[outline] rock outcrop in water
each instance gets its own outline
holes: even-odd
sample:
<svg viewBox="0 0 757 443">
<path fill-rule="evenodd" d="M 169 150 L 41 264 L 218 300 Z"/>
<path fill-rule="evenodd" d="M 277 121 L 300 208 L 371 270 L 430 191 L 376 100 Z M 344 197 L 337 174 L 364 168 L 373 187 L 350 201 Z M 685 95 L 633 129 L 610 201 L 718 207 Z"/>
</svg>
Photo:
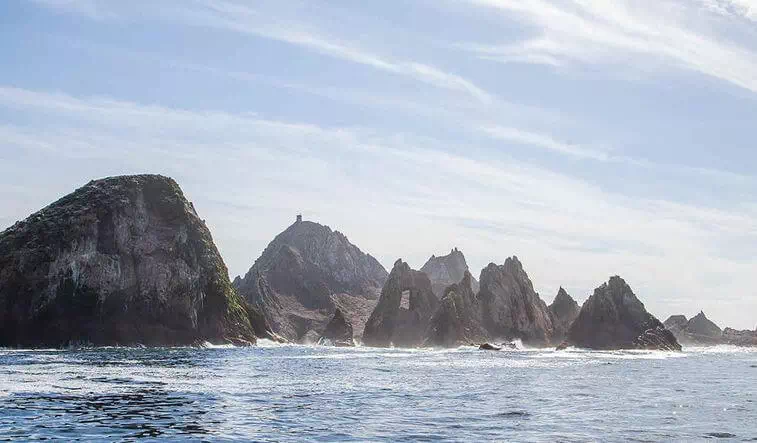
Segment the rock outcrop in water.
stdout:
<svg viewBox="0 0 757 443">
<path fill-rule="evenodd" d="M 472 287 L 473 279 L 469 271 L 465 271 L 463 277 L 460 282 L 447 287 L 437 309 L 430 320 L 424 343 L 426 346 L 455 347 L 466 344 L 486 342 L 489 336 L 483 325 L 481 307 Z"/>
<path fill-rule="evenodd" d="M 533 285 L 517 257 L 512 257 L 507 259 L 503 265 L 490 264 L 481 272 L 480 287 L 478 298 L 482 310 L 483 324 L 491 337 L 510 340 L 521 339 L 524 343 L 535 346 L 545 346 L 551 343 L 550 337 L 553 333 L 553 326 L 548 307 L 534 290 Z"/>
<path fill-rule="evenodd" d="M 114 177 L 93 181 L 0 233 L 0 346 L 62 346 L 74 344 L 115 345 L 167 345 L 190 344 L 206 341 L 217 343 L 249 343 L 255 341 L 254 327 L 265 333 L 265 323 L 251 324 L 257 314 L 247 309 L 232 287 L 226 267 L 215 246 L 208 229 L 173 179 L 156 175 Z"/>
<path fill-rule="evenodd" d="M 679 343 L 687 345 L 716 345 L 723 342 L 723 331 L 713 322 L 708 319 L 703 312 L 701 312 L 688 321 L 684 315 L 672 316 L 665 321 L 664 326 L 675 335 Z"/>
<path fill-rule="evenodd" d="M 469 268 L 463 253 L 454 247 L 448 255 L 437 257 L 432 255 L 419 271 L 426 273 L 432 284 L 432 288 L 435 294 L 439 299 L 443 296 L 447 287 L 460 282 Z M 472 275 L 470 280 L 473 293 L 478 293 L 479 289 L 479 283 Z"/>
<path fill-rule="evenodd" d="M 425 273 L 411 269 L 409 265 L 401 260 L 397 260 L 387 280 L 382 289 L 379 301 L 365 326 L 363 341 L 366 345 L 384 347 L 390 346 L 407 347 L 414 347 L 422 344 L 429 320 L 436 309 L 438 300 L 433 293 L 430 280 Z"/>
<path fill-rule="evenodd" d="M 742 346 L 757 347 L 757 330 L 753 331 L 747 330 L 737 330 L 730 328 L 726 328 L 723 332 L 723 343 L 738 346 Z"/>
<path fill-rule="evenodd" d="M 584 348 L 605 350 L 620 349 L 639 349 L 682 350 L 680 345 L 673 334 L 656 318 L 646 311 L 645 307 L 622 278 L 615 276 L 595 290 L 593 295 L 584 303 L 578 316 L 569 330 L 566 344 Z"/>
<path fill-rule="evenodd" d="M 303 220 L 298 216 L 297 221 L 276 237 L 267 247 L 244 277 L 235 279 L 234 284 L 249 303 L 260 311 L 276 333 L 292 341 L 300 340 L 311 331 L 311 336 L 323 331 L 330 319 L 330 315 L 338 306 L 359 332 L 375 305 L 382 286 L 387 277 L 387 272 L 379 262 L 348 241 L 345 235 L 319 224 Z"/>
<path fill-rule="evenodd" d="M 324 345 L 329 345 L 341 347 L 354 346 L 353 333 L 353 328 L 351 322 L 345 318 L 343 314 L 339 308 L 337 308 L 331 320 L 326 327 L 325 331 L 319 340 L 319 344 Z"/>
<path fill-rule="evenodd" d="M 573 322 L 578 316 L 580 308 L 576 301 L 560 286 L 558 293 L 553 302 L 549 307 L 553 328 L 552 343 L 560 343 L 565 340 L 569 329 Z"/>
</svg>

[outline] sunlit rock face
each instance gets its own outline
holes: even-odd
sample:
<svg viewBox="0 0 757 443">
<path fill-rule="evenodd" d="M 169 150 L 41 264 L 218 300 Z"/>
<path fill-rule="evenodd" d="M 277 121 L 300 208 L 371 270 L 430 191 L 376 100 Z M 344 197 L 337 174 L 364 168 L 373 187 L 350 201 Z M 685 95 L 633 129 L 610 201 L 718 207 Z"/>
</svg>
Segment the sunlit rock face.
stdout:
<svg viewBox="0 0 757 443">
<path fill-rule="evenodd" d="M 158 345 L 190 344 L 206 341 L 217 343 L 250 343 L 256 341 L 250 314 L 230 283 L 226 267 L 217 250 L 209 231 L 175 181 L 157 174 L 114 177 L 93 181 L 0 233 L 0 346 L 61 346 L 74 344 L 123 345 L 133 344 Z"/>
<path fill-rule="evenodd" d="M 477 297 L 472 287 L 472 275 L 466 270 L 461 281 L 447 287 L 437 309 L 430 320 L 424 342 L 425 346 L 442 347 L 456 347 L 461 345 L 478 344 L 488 341 L 489 336 L 483 325 L 481 307 Z"/>
<path fill-rule="evenodd" d="M 701 312 L 689 320 L 683 315 L 672 316 L 666 320 L 664 324 L 676 337 L 679 342 L 684 345 L 716 345 L 723 342 L 723 332 L 715 323 L 708 319 L 704 313 Z"/>
<path fill-rule="evenodd" d="M 580 308 L 576 301 L 560 286 L 558 293 L 553 302 L 549 307 L 549 310 L 553 326 L 552 343 L 558 344 L 565 340 L 569 329 L 573 322 L 578 316 Z"/>
<path fill-rule="evenodd" d="M 235 279 L 234 284 L 247 301 L 262 313 L 274 332 L 291 341 L 301 341 L 309 333 L 321 335 L 337 306 L 360 332 L 375 305 L 382 286 L 387 277 L 387 272 L 377 260 L 354 245 L 341 233 L 314 222 L 304 221 L 298 217 L 296 222 L 274 238 L 244 277 Z"/>
<path fill-rule="evenodd" d="M 409 265 L 401 260 L 397 260 L 387 280 L 382 289 L 379 301 L 365 326 L 363 341 L 366 345 L 373 346 L 387 347 L 392 345 L 400 347 L 414 347 L 419 346 L 423 343 L 424 335 L 430 319 L 439 302 L 433 293 L 430 280 L 425 273 L 411 269 Z M 407 305 L 403 307 L 403 293 L 407 299 Z"/>
<path fill-rule="evenodd" d="M 637 349 L 680 350 L 681 348 L 674 335 L 656 318 L 646 310 L 643 304 L 635 295 L 628 284 L 620 277 L 614 276 L 606 283 L 596 289 L 583 305 L 579 314 L 568 331 L 567 344 L 583 348 L 609 350 L 614 349 Z"/>
<path fill-rule="evenodd" d="M 469 269 L 464 254 L 456 248 L 453 248 L 448 255 L 437 257 L 432 255 L 419 271 L 426 273 L 432 284 L 432 289 L 435 295 L 439 298 L 443 296 L 446 288 L 451 285 L 459 283 L 463 279 L 464 275 Z M 474 293 L 479 292 L 479 283 L 475 278 L 471 277 L 471 286 Z"/>
<path fill-rule="evenodd" d="M 512 257 L 507 259 L 503 265 L 490 264 L 482 270 L 480 278 L 480 290 L 478 296 L 482 311 L 484 326 L 492 337 L 505 340 L 520 339 L 525 343 L 534 346 L 546 346 L 551 344 L 551 337 L 553 333 L 553 326 L 548 307 L 535 291 L 532 283 L 517 257 Z"/>
</svg>

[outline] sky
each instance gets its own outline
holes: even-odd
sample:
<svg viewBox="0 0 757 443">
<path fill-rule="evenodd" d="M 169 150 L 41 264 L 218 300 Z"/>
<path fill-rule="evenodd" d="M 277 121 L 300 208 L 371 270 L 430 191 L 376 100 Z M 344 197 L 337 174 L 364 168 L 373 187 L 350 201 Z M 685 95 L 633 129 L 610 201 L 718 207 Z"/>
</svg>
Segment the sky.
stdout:
<svg viewBox="0 0 757 443">
<path fill-rule="evenodd" d="M 120 174 L 159 173 L 175 178 L 208 225 L 233 277 L 246 272 L 270 240 L 294 221 L 297 213 L 341 232 L 388 268 L 400 256 L 418 269 L 429 256 L 461 248 L 474 272 L 517 254 L 542 297 L 549 303 L 562 285 L 580 303 L 612 275 L 621 275 L 655 316 L 704 312 L 721 326 L 753 329 L 757 323 L 757 49 L 757 0 L 392 0 L 388 1 L 180 0 L 7 0 L 0 3 L 0 230 L 93 179 Z"/>
</svg>

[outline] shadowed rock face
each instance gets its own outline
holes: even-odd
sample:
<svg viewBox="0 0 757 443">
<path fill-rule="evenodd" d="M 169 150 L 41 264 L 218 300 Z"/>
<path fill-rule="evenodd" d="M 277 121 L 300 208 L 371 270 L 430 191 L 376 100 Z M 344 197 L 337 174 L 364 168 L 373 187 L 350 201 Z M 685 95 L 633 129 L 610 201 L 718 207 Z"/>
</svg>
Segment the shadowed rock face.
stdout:
<svg viewBox="0 0 757 443">
<path fill-rule="evenodd" d="M 373 307 L 387 275 L 386 271 L 373 257 L 364 253 L 339 232 L 319 224 L 299 220 L 280 234 L 271 242 L 244 277 L 235 279 L 234 284 L 249 303 L 261 311 L 275 332 L 290 340 L 299 340 L 310 331 L 323 331 L 330 318 L 330 314 L 338 306 L 353 323 L 362 325 Z"/>
<path fill-rule="evenodd" d="M 334 315 L 319 340 L 319 344 L 330 344 L 334 346 L 354 346 L 353 335 L 353 328 L 351 322 L 345 318 L 340 309 L 337 308 Z"/>
<path fill-rule="evenodd" d="M 553 327 L 552 343 L 560 343 L 565 340 L 569 329 L 574 320 L 577 318 L 580 311 L 580 308 L 576 301 L 561 287 L 549 309 Z"/>
<path fill-rule="evenodd" d="M 409 265 L 401 260 L 397 260 L 382 290 L 379 301 L 365 326 L 363 340 L 366 345 L 384 347 L 394 345 L 400 347 L 413 347 L 421 345 L 430 318 L 437 306 L 438 300 L 432 291 L 431 283 L 427 275 L 423 272 L 412 270 Z M 409 293 L 407 307 L 403 306 L 403 296 L 405 292 Z"/>
<path fill-rule="evenodd" d="M 526 344 L 538 346 L 545 346 L 550 344 L 550 338 L 553 333 L 553 327 L 548 307 L 534 290 L 533 285 L 517 257 L 507 258 L 504 265 L 489 264 L 481 273 L 479 299 L 481 306 L 484 325 L 491 337 L 510 340 L 519 338 Z"/>
<path fill-rule="evenodd" d="M 437 257 L 432 255 L 419 271 L 426 273 L 432 284 L 432 289 L 435 295 L 439 298 L 443 296 L 446 289 L 450 285 L 459 283 L 463 279 L 465 272 L 469 271 L 468 265 L 462 252 L 455 248 L 446 256 Z M 471 277 L 471 286 L 474 293 L 479 292 L 479 283 L 475 278 Z"/>
<path fill-rule="evenodd" d="M 484 328 L 480 304 L 472 288 L 472 275 L 466 270 L 461 281 L 448 287 L 429 323 L 424 344 L 428 346 L 453 347 L 475 343 L 485 342 L 490 338 Z"/>
<path fill-rule="evenodd" d="M 707 318 L 702 311 L 690 320 L 686 320 L 686 317 L 681 315 L 677 316 L 672 316 L 666 320 L 665 325 L 676 337 L 680 344 L 701 345 L 713 345 L 722 343 L 723 339 L 723 331 L 714 323 Z"/>
<path fill-rule="evenodd" d="M 680 350 L 681 348 L 674 336 L 657 318 L 647 312 L 643 304 L 635 295 L 625 281 L 617 276 L 613 276 L 608 282 L 597 288 L 592 296 L 584 303 L 578 316 L 569 329 L 567 343 L 575 346 L 593 349 L 645 349 Z"/>
<path fill-rule="evenodd" d="M 226 268 L 204 223 L 172 179 L 155 175 L 114 177 L 93 181 L 0 233 L 0 346 L 59 346 L 82 343 L 101 345 L 131 344 L 160 345 L 190 344 L 206 340 L 214 343 L 255 341 L 253 326 L 265 331 L 265 325 L 250 325 L 256 314 L 246 309 L 229 281 Z"/>
</svg>

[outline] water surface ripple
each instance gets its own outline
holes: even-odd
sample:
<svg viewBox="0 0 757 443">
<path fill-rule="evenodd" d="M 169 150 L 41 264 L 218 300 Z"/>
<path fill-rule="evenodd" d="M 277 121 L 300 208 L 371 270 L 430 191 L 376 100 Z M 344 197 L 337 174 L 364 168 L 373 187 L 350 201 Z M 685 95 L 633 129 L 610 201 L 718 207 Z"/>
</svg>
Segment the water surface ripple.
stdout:
<svg viewBox="0 0 757 443">
<path fill-rule="evenodd" d="M 128 441 L 140 438 L 180 441 L 254 440 L 259 441 L 368 441 L 467 440 L 554 441 L 618 440 L 650 441 L 726 439 L 757 442 L 757 351 L 734 348 L 689 349 L 682 353 L 648 352 L 607 352 L 526 350 L 485 352 L 470 348 L 440 351 L 360 348 L 356 349 L 269 345 L 252 348 L 173 348 L 159 349 L 113 348 L 72 350 L 0 350 L 0 440 Z"/>
</svg>

